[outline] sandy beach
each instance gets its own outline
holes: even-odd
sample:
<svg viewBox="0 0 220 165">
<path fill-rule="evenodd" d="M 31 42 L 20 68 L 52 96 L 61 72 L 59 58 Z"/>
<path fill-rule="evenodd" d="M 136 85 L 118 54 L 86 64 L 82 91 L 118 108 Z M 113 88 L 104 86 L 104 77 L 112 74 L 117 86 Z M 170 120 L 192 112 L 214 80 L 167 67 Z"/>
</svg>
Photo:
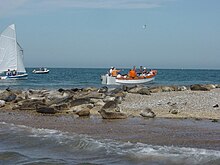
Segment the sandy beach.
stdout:
<svg viewBox="0 0 220 165">
<path fill-rule="evenodd" d="M 75 114 L 68 111 L 68 113 L 43 114 L 28 110 L 14 110 L 4 107 L 1 108 L 0 113 L 0 121 L 3 122 L 19 125 L 24 125 L 36 128 L 55 129 L 61 131 L 88 135 L 100 139 L 112 139 L 127 142 L 131 142 L 136 143 L 140 142 L 155 145 L 171 145 L 183 147 L 193 147 L 220 150 L 220 125 L 218 119 L 220 119 L 220 107 L 213 107 L 213 105 L 219 104 L 220 96 L 220 89 L 218 88 L 209 91 L 190 91 L 192 90 L 153 93 L 150 95 L 144 95 L 127 93 L 121 104 L 119 104 L 122 112 L 128 114 L 128 119 L 117 119 L 111 120 L 107 119 L 103 119 L 97 111 L 97 107 L 93 108 L 89 117 L 79 117 Z M 155 118 L 144 118 L 139 115 L 142 110 L 147 107 L 157 114 Z M 171 109 L 176 109 L 178 113 L 174 114 L 170 113 Z"/>
<path fill-rule="evenodd" d="M 128 94 L 125 98 L 125 101 L 121 105 L 122 109 L 129 113 L 130 112 L 135 115 L 138 115 L 143 108 L 148 107 L 152 109 L 156 113 L 157 117 L 174 118 L 186 118 L 209 119 L 220 119 L 220 107 L 212 107 L 215 105 L 220 105 L 220 88 L 216 88 L 209 91 L 190 91 L 192 90 L 180 91 L 163 92 L 155 93 L 151 93 L 151 95 Z M 173 114 L 168 111 L 174 110 L 173 109 L 177 110 L 177 114 Z"/>
</svg>

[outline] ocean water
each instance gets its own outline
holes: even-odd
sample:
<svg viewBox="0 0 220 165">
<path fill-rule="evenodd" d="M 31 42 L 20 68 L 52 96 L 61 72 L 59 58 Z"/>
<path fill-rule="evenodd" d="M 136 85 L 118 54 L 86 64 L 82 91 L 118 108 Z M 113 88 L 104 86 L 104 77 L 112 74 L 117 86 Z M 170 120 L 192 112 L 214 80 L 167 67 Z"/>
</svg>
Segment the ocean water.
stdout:
<svg viewBox="0 0 220 165">
<path fill-rule="evenodd" d="M 16 80 L 0 81 L 0 89 L 4 89 L 10 87 L 16 89 L 31 89 L 35 88 L 39 89 L 46 88 L 54 89 L 63 88 L 70 88 L 85 87 L 90 86 L 99 87 L 103 86 L 100 79 L 100 75 L 106 74 L 108 70 L 107 68 L 97 68 L 99 69 L 91 68 L 49 68 L 51 73 L 47 74 L 33 74 L 32 71 L 35 68 L 27 68 L 28 76 L 28 80 Z M 203 84 L 210 84 L 208 83 L 216 84 L 220 84 L 220 80 L 219 76 L 220 74 L 220 70 L 207 70 L 175 69 L 158 69 L 158 74 L 156 77 L 154 82 L 149 85 L 180 85 Z M 120 67 L 122 73 L 128 73 L 128 69 L 121 69 Z"/>
<path fill-rule="evenodd" d="M 0 121 L 0 164 L 13 165 L 39 165 L 43 164 L 48 165 L 69 164 L 67 165 L 78 164 L 108 164 L 131 165 L 136 164 L 140 165 L 151 164 L 155 165 L 176 164 L 205 164 L 220 165 L 220 151 L 213 147 L 213 149 L 192 148 L 172 146 L 160 146 L 141 143 L 134 143 L 117 141 L 109 139 L 95 139 L 86 135 L 77 134 L 50 129 L 38 129 L 21 125 L 16 125 Z M 27 69 L 29 75 L 27 80 L 20 80 L 0 81 L 0 88 L 3 89 L 9 87 L 13 89 L 41 89 L 45 88 L 49 89 L 87 87 L 90 86 L 101 87 L 100 75 L 105 74 L 108 69 L 68 68 L 69 69 L 53 68 L 49 68 L 51 73 L 42 75 L 32 74 L 33 67 Z M 158 74 L 153 84 L 149 85 L 180 85 L 203 84 L 220 84 L 220 70 L 187 70 L 165 69 L 158 69 Z M 124 69 L 122 72 L 126 73 L 129 69 Z"/>
<path fill-rule="evenodd" d="M 136 164 L 140 165 L 151 164 L 162 165 L 169 164 L 177 164 L 175 165 L 184 164 L 197 165 L 206 164 L 219 165 L 220 159 L 220 151 L 203 149 L 169 146 L 161 146 L 139 143 L 121 142 L 108 139 L 102 139 L 98 140 L 86 135 L 81 135 L 49 129 L 38 129 L 21 125 L 17 125 L 1 122 L 0 123 L 0 164 L 36 165 L 47 164 L 53 165 L 64 164 L 72 165 L 73 164 L 97 164 L 131 165 Z"/>
</svg>

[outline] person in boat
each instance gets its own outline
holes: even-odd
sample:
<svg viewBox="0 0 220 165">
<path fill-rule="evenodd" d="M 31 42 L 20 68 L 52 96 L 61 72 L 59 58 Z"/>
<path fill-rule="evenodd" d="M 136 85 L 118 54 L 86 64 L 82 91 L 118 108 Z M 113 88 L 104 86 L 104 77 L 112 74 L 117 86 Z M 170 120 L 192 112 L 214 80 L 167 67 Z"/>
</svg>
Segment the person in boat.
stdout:
<svg viewBox="0 0 220 165">
<path fill-rule="evenodd" d="M 12 73 L 13 77 L 14 76 L 17 74 L 16 70 L 13 70 Z"/>
<path fill-rule="evenodd" d="M 148 73 L 149 75 L 149 73 L 146 67 L 144 67 L 142 74 L 139 76 L 147 76 Z"/>
<path fill-rule="evenodd" d="M 137 75 L 139 75 L 140 76 L 143 72 L 143 66 L 140 66 L 139 70 L 137 71 Z"/>
<path fill-rule="evenodd" d="M 121 70 L 118 70 L 114 67 L 111 74 L 112 77 L 117 77 L 117 76 L 120 71 Z"/>
<path fill-rule="evenodd" d="M 137 74 L 135 69 L 134 68 L 129 71 L 129 76 L 130 78 L 134 78 L 137 77 Z"/>
<path fill-rule="evenodd" d="M 112 74 L 112 72 L 114 67 L 111 67 L 108 74 L 109 74 L 110 77 Z"/>
<path fill-rule="evenodd" d="M 9 68 L 7 72 L 6 71 L 6 76 L 11 76 L 12 74 Z"/>
</svg>

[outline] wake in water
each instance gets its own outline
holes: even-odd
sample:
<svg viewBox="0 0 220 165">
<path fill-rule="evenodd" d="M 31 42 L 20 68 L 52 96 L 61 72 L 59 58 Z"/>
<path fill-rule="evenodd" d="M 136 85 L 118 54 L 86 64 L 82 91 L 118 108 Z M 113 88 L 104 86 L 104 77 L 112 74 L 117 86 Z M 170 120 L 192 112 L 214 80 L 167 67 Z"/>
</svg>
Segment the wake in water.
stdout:
<svg viewBox="0 0 220 165">
<path fill-rule="evenodd" d="M 215 164 L 219 164 L 220 160 L 220 151 L 202 149 L 192 148 L 182 148 L 171 146 L 156 146 L 140 143 L 129 143 L 119 142 L 107 139 L 97 140 L 85 135 L 81 135 L 47 129 L 37 129 L 20 125 L 16 125 L 4 123 L 0 123 L 0 164 L 79 164 L 83 163 L 94 164 Z"/>
</svg>

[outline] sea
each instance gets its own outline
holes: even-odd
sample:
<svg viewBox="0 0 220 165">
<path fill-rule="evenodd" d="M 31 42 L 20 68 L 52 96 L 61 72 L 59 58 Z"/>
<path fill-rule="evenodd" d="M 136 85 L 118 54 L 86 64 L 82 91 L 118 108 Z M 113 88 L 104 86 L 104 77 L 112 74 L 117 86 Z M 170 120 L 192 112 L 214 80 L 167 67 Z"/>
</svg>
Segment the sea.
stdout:
<svg viewBox="0 0 220 165">
<path fill-rule="evenodd" d="M 209 148 L 184 147 L 172 145 L 168 146 L 162 145 L 154 145 L 143 143 L 137 143 L 125 142 L 109 139 L 97 139 L 85 134 L 78 134 L 51 129 L 42 129 L 21 125 L 17 125 L 0 121 L 0 164 L 3 165 L 42 165 L 40 164 L 47 165 L 70 165 L 74 164 L 81 165 L 100 165 L 104 164 L 117 165 L 131 165 L 135 164 L 142 165 L 149 164 L 155 165 L 178 164 L 205 164 L 220 165 L 220 146 Z M 49 74 L 33 74 L 32 71 L 35 68 L 27 68 L 28 78 L 27 80 L 13 80 L 0 82 L 0 88 L 3 89 L 9 88 L 14 89 L 55 89 L 64 88 L 69 89 L 73 88 L 96 87 L 102 87 L 100 75 L 107 73 L 108 68 L 49 68 L 50 72 Z M 154 85 L 181 85 L 204 84 L 220 84 L 220 70 L 172 69 L 157 69 L 158 71 L 155 81 L 147 86 Z M 214 127 L 219 128 L 219 122 L 215 123 L 209 122 L 214 125 Z M 129 69 L 121 69 L 121 72 L 127 73 Z M 187 126 L 192 126 L 194 125 L 186 121 Z M 220 136 L 218 140 L 220 144 Z"/>
<path fill-rule="evenodd" d="M 28 78 L 27 80 L 10 80 L 0 82 L 0 89 L 5 89 L 9 87 L 13 89 L 53 89 L 64 88 L 68 89 L 75 88 L 82 88 L 90 86 L 95 87 L 102 87 L 101 80 L 100 76 L 105 74 L 110 70 L 107 68 L 49 68 L 50 72 L 49 74 L 33 74 L 32 72 L 35 68 L 27 68 Z M 192 69 L 157 69 L 158 73 L 156 77 L 154 82 L 146 85 L 180 85 L 203 84 L 220 84 L 220 80 L 219 76 L 220 74 L 220 70 L 214 70 Z M 118 68 L 121 70 L 121 74 L 127 74 L 130 69 L 124 69 Z"/>
</svg>

